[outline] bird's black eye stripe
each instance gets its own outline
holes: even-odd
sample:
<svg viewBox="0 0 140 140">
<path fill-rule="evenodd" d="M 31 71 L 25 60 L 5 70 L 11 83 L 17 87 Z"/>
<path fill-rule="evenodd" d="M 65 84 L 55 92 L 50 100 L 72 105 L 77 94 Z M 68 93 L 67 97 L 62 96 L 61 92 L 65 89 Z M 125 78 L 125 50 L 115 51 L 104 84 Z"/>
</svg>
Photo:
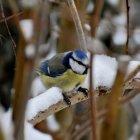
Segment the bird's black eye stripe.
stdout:
<svg viewBox="0 0 140 140">
<path fill-rule="evenodd" d="M 77 60 L 71 56 L 71 60 L 72 59 L 78 63 L 80 65 L 87 67 L 86 65 L 81 62 Z"/>
</svg>

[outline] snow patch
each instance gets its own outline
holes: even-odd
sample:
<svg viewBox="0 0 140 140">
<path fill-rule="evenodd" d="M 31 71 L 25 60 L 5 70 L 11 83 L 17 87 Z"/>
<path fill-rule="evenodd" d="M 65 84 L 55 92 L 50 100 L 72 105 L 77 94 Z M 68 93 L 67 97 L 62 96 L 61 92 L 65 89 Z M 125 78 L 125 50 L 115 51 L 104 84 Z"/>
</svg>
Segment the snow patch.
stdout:
<svg viewBox="0 0 140 140">
<path fill-rule="evenodd" d="M 30 120 L 37 115 L 38 112 L 43 111 L 47 109 L 52 105 L 57 103 L 62 100 L 63 100 L 62 91 L 60 88 L 56 87 L 53 87 L 49 89 L 43 93 L 36 97 L 31 99 L 28 101 L 27 114 L 27 120 Z"/>
<path fill-rule="evenodd" d="M 20 23 L 21 29 L 26 40 L 30 40 L 33 34 L 33 21 L 30 19 L 24 19 L 26 20 L 21 20 Z"/>
<path fill-rule="evenodd" d="M 118 64 L 115 58 L 110 57 L 105 55 L 95 55 L 95 57 L 93 59 L 93 71 L 94 87 L 95 89 L 100 86 L 103 86 L 111 88 L 114 82 L 117 72 Z"/>
</svg>

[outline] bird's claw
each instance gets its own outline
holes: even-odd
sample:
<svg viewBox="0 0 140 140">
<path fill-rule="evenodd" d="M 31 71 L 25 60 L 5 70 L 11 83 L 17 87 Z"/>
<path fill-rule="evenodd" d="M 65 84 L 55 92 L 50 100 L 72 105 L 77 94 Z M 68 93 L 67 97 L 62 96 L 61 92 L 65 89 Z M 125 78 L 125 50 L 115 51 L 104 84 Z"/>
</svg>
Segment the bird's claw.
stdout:
<svg viewBox="0 0 140 140">
<path fill-rule="evenodd" d="M 70 106 L 71 104 L 71 102 L 68 96 L 64 93 L 63 94 L 63 98 L 67 105 Z"/>
<path fill-rule="evenodd" d="M 83 93 L 87 98 L 88 96 L 88 94 L 89 90 L 85 88 L 80 87 L 79 86 L 78 91 Z"/>
</svg>

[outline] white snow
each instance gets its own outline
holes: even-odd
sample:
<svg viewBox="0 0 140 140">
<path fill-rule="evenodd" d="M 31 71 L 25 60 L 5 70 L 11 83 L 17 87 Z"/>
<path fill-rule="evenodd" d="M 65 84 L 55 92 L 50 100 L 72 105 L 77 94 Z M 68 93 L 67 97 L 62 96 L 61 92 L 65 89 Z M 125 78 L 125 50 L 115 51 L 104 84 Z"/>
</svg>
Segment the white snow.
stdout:
<svg viewBox="0 0 140 140">
<path fill-rule="evenodd" d="M 41 132 L 35 129 L 34 129 L 32 125 L 26 122 L 25 123 L 25 131 L 24 129 L 25 136 L 25 140 L 53 140 L 51 136 L 47 134 Z"/>
<path fill-rule="evenodd" d="M 34 97 L 44 92 L 45 90 L 46 92 L 46 88 L 39 77 L 37 77 L 33 80 L 32 84 L 31 89 L 32 96 Z"/>
<path fill-rule="evenodd" d="M 110 57 L 105 55 L 95 55 L 95 57 L 93 59 L 93 71 L 94 87 L 95 89 L 100 86 L 103 86 L 111 88 L 114 82 L 117 72 L 118 64 L 115 58 Z"/>
<path fill-rule="evenodd" d="M 127 73 L 126 71 L 127 75 L 133 71 L 140 65 L 140 61 L 130 61 L 127 68 Z"/>
<path fill-rule="evenodd" d="M 30 8 L 35 6 L 35 5 L 39 4 L 39 1 L 41 0 L 20 0 L 20 4 L 24 7 Z"/>
<path fill-rule="evenodd" d="M 52 105 L 55 104 L 60 101 L 63 100 L 62 91 L 60 88 L 56 87 L 53 87 L 49 89 L 43 93 L 36 97 L 29 100 L 27 110 L 27 120 L 29 120 L 36 116 L 37 113 L 41 111 L 43 111 L 47 109 Z"/>
<path fill-rule="evenodd" d="M 136 43 L 136 44 L 140 45 L 140 28 L 136 29 L 135 29 L 133 34 L 133 38 Z"/>
<path fill-rule="evenodd" d="M 3 137 L 4 135 L 4 140 L 14 140 L 13 133 L 14 131 L 14 127 L 12 121 L 12 109 L 9 109 L 8 112 L 3 111 L 0 107 L 0 126 L 2 129 L 3 135 L 4 133 Z M 33 126 L 27 122 L 25 122 L 24 132 L 25 140 L 52 140 L 52 137 L 50 135 L 46 134 L 43 133 L 33 128 Z"/>
<path fill-rule="evenodd" d="M 26 20 L 21 20 L 20 23 L 21 29 L 26 40 L 30 40 L 33 34 L 33 21 L 30 19 L 24 19 Z"/>
<path fill-rule="evenodd" d="M 13 132 L 14 128 L 11 117 L 12 111 L 12 109 L 10 109 L 6 112 L 1 109 L 3 108 L 0 108 L 0 126 L 2 130 L 3 134 L 5 140 L 14 140 L 13 136 Z"/>
<path fill-rule="evenodd" d="M 95 6 L 92 1 L 89 1 L 88 5 L 87 6 L 87 10 L 86 8 L 87 13 L 90 13 L 94 10 Z"/>
<path fill-rule="evenodd" d="M 60 126 L 56 120 L 54 115 L 51 115 L 47 117 L 47 124 L 48 128 L 52 131 L 58 131 L 60 128 Z"/>
<path fill-rule="evenodd" d="M 126 42 L 127 37 L 126 30 L 124 27 L 118 27 L 114 35 L 113 36 L 113 40 L 114 44 L 119 45 L 124 45 Z"/>
<path fill-rule="evenodd" d="M 33 58 L 35 55 L 35 46 L 32 44 L 28 44 L 25 48 L 25 54 L 27 58 Z"/>
<path fill-rule="evenodd" d="M 92 30 L 91 29 L 91 26 L 87 23 L 84 24 L 84 29 L 88 31 Z"/>
<path fill-rule="evenodd" d="M 116 6 L 119 2 L 119 0 L 107 0 L 111 5 Z"/>
<path fill-rule="evenodd" d="M 114 16 L 112 19 L 113 24 L 117 26 L 125 26 L 126 24 L 126 20 L 127 22 L 126 18 L 126 14 L 119 14 L 121 15 Z"/>
</svg>

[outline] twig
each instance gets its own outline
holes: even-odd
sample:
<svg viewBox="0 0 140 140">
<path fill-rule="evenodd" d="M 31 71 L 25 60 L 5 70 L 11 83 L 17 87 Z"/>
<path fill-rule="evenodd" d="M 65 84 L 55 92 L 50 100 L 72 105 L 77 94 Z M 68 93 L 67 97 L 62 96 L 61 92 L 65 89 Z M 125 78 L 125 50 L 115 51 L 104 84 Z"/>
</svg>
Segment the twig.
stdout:
<svg viewBox="0 0 140 140">
<path fill-rule="evenodd" d="M 89 105 L 90 109 L 91 122 L 90 125 L 91 123 L 92 132 L 92 136 L 93 140 L 97 140 L 98 139 L 97 134 L 97 128 L 96 121 L 97 123 L 96 118 L 96 105 L 95 92 L 93 92 L 93 77 L 92 79 L 93 75 L 93 67 L 92 63 L 93 59 L 93 55 L 91 52 L 90 59 L 90 67 L 91 65 L 90 72 L 90 107 Z"/>
<path fill-rule="evenodd" d="M 19 16 L 15 16 L 12 18 L 14 18 L 16 26 L 18 29 L 20 38 L 22 38 L 22 41 L 25 43 L 27 43 L 27 40 L 26 40 L 23 32 L 19 23 L 20 21 L 20 20 Z M 8 0 L 10 7 L 12 11 L 13 16 L 14 15 L 17 15 L 18 12 L 19 14 L 19 11 L 16 1 L 14 1 Z M 22 12 L 20 12 L 20 13 L 24 13 Z M 23 44 L 22 43 L 22 45 L 23 45 Z"/>
<path fill-rule="evenodd" d="M 16 16 L 18 16 L 22 14 L 23 14 L 23 12 L 19 12 L 19 13 L 12 15 L 0 20 L 0 24 L 1 22 L 5 22 L 6 19 L 6 21 L 11 19 Z"/>
<path fill-rule="evenodd" d="M 129 27 L 129 12 L 130 8 L 129 4 L 129 0 L 126 0 L 126 4 L 127 14 L 127 38 L 125 48 L 125 53 L 128 54 L 129 54 L 129 34 L 130 36 Z"/>
<path fill-rule="evenodd" d="M 71 13 L 75 24 L 76 29 L 79 42 L 80 46 L 81 49 L 85 51 L 87 51 L 86 41 L 84 33 L 80 19 L 78 14 L 77 9 L 75 5 L 74 0 L 67 0 Z"/>
<path fill-rule="evenodd" d="M 91 124 L 91 120 L 87 120 L 84 124 L 82 124 L 78 130 L 74 132 L 74 133 L 71 138 L 73 140 L 78 140 L 84 135 L 88 132 L 90 131 L 92 126 L 89 124 Z M 96 117 L 98 117 L 95 119 L 99 120 L 103 118 L 103 116 L 104 118 L 107 112 L 107 110 L 102 110 L 104 111 L 99 112 Z M 91 128 L 87 130 L 86 131 L 87 128 Z"/>
<path fill-rule="evenodd" d="M 126 83 L 128 81 L 134 77 L 140 70 L 140 65 L 139 65 L 135 68 L 136 69 L 132 71 L 126 78 L 124 82 Z"/>
<path fill-rule="evenodd" d="M 16 57 L 15 47 L 16 49 L 16 44 L 13 38 L 9 29 L 7 21 L 4 13 L 3 4 L 2 0 L 0 0 L 0 5 L 1 9 L 2 17 L 4 20 L 7 30 L 12 42 L 14 47 L 13 46 L 13 50 Z"/>
<path fill-rule="evenodd" d="M 91 36 L 94 37 L 96 36 L 96 29 L 98 26 L 100 19 L 100 17 L 102 9 L 104 2 L 104 0 L 96 0 L 95 3 L 95 8 L 92 14 L 91 21 Z"/>
<path fill-rule="evenodd" d="M 132 90 L 131 94 L 130 92 L 129 94 L 129 96 L 128 94 L 125 98 L 125 96 L 121 98 L 119 98 L 119 103 L 122 104 L 123 104 L 128 102 L 140 93 L 140 90 Z"/>
</svg>

